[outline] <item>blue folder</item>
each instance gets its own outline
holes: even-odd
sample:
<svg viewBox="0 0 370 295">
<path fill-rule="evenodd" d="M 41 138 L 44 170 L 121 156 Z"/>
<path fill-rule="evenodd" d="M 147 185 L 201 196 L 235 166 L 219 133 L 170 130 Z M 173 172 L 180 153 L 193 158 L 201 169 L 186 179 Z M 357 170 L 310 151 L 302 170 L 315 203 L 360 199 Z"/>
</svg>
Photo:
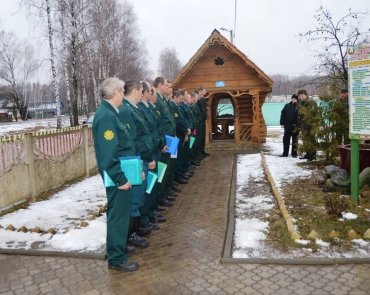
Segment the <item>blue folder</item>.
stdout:
<svg viewBox="0 0 370 295">
<path fill-rule="evenodd" d="M 129 181 L 131 185 L 142 185 L 143 162 L 140 157 L 141 156 L 128 156 L 126 157 L 120 157 L 121 169 L 124 173 L 126 177 Z"/>
<path fill-rule="evenodd" d="M 142 183 L 143 162 L 139 156 L 129 156 L 127 157 L 121 157 L 120 159 L 120 163 L 121 169 L 124 173 L 131 185 L 141 185 Z M 107 171 L 103 171 L 103 173 L 104 183 L 105 187 L 112 187 L 116 186 L 115 184 L 106 172 Z"/>
<path fill-rule="evenodd" d="M 104 183 L 105 187 L 112 187 L 116 186 L 115 184 L 106 172 L 107 171 L 103 171 L 103 175 Z"/>
<path fill-rule="evenodd" d="M 179 143 L 179 138 L 167 135 L 165 135 L 166 143 L 166 144 L 168 147 L 167 153 L 174 154 L 178 153 L 177 152 L 178 147 Z"/>
<path fill-rule="evenodd" d="M 154 172 L 148 171 L 147 178 L 147 182 L 146 193 L 149 194 L 151 193 L 154 186 L 157 180 L 158 176 Z"/>
<path fill-rule="evenodd" d="M 163 163 L 159 161 L 158 162 L 157 164 L 158 168 L 158 180 L 156 180 L 160 183 L 161 183 L 165 174 L 167 168 L 167 164 Z"/>
<path fill-rule="evenodd" d="M 189 136 L 189 147 L 191 150 L 196 139 L 194 136 Z"/>
</svg>

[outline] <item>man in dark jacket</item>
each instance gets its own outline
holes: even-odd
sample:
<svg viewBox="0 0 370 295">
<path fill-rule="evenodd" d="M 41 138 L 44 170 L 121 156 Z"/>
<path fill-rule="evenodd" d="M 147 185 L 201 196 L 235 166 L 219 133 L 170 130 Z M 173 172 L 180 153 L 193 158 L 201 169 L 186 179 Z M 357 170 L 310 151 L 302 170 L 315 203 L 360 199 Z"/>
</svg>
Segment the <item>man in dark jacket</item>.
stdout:
<svg viewBox="0 0 370 295">
<path fill-rule="evenodd" d="M 289 151 L 290 141 L 292 137 L 292 149 L 291 151 L 292 157 L 297 157 L 298 133 L 297 125 L 298 119 L 298 109 L 297 105 L 298 97 L 295 93 L 291 98 L 291 102 L 286 104 L 281 112 L 280 124 L 284 129 L 283 145 L 284 147 L 283 153 L 280 157 L 288 157 Z"/>
</svg>

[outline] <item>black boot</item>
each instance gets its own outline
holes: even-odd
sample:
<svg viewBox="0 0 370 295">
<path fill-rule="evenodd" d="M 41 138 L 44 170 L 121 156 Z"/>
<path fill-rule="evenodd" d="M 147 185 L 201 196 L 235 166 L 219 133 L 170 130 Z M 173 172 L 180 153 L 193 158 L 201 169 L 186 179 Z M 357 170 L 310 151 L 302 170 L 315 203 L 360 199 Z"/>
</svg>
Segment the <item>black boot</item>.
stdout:
<svg viewBox="0 0 370 295">
<path fill-rule="evenodd" d="M 127 247 L 125 253 L 128 257 L 132 256 L 136 251 L 136 248 L 133 246 L 127 245 Z"/>
<path fill-rule="evenodd" d="M 147 248 L 149 246 L 149 242 L 145 239 L 141 238 L 135 231 L 129 238 L 128 240 L 128 244 L 139 248 Z"/>
<path fill-rule="evenodd" d="M 129 236 L 128 241 L 128 243 L 129 245 L 141 248 L 145 248 L 149 246 L 149 242 L 145 239 L 144 239 L 139 236 L 140 228 L 140 217 L 134 217 L 133 220 L 133 233 Z"/>
<path fill-rule="evenodd" d="M 130 272 L 138 270 L 139 266 L 140 265 L 136 262 L 128 262 L 118 265 L 114 265 L 108 264 L 108 268 L 111 269 L 123 272 Z"/>
</svg>

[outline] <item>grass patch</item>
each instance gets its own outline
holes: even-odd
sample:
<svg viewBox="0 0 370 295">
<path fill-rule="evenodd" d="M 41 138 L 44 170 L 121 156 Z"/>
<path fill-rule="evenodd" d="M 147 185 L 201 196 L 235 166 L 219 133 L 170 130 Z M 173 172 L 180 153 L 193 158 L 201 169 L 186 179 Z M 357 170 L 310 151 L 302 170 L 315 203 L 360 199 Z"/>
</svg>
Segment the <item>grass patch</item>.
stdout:
<svg viewBox="0 0 370 295">
<path fill-rule="evenodd" d="M 307 180 L 300 180 L 298 179 L 291 183 L 284 186 L 283 193 L 285 202 L 292 217 L 296 219 L 296 223 L 303 239 L 307 239 L 308 234 L 313 230 L 318 232 L 322 240 L 329 242 L 333 242 L 329 235 L 332 230 L 338 232 L 340 239 L 347 239 L 347 234 L 349 230 L 353 229 L 362 236 L 367 229 L 370 228 L 370 212 L 366 211 L 370 206 L 370 201 L 367 199 L 362 199 L 360 205 L 354 204 L 349 200 L 350 206 L 347 211 L 358 215 L 357 219 L 351 220 L 345 220 L 341 221 L 338 216 L 328 214 L 325 205 L 325 196 L 335 198 L 340 196 L 340 192 L 328 193 L 323 192 L 321 188 L 311 183 Z"/>
<path fill-rule="evenodd" d="M 284 219 L 280 214 L 279 208 L 275 207 L 270 210 L 268 221 L 270 226 L 266 241 L 267 243 L 275 248 L 285 252 L 289 251 L 293 247 L 300 246 L 292 240 Z"/>
</svg>

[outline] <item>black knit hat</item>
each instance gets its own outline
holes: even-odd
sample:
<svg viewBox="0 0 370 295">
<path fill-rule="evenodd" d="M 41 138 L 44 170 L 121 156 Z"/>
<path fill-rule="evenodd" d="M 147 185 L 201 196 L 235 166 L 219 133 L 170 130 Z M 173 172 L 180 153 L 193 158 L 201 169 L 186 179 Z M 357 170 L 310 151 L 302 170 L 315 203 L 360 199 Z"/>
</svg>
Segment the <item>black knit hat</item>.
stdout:
<svg viewBox="0 0 370 295">
<path fill-rule="evenodd" d="M 298 99 L 298 95 L 294 94 L 293 94 L 291 98 L 291 99 L 296 98 L 294 99 Z"/>
</svg>

